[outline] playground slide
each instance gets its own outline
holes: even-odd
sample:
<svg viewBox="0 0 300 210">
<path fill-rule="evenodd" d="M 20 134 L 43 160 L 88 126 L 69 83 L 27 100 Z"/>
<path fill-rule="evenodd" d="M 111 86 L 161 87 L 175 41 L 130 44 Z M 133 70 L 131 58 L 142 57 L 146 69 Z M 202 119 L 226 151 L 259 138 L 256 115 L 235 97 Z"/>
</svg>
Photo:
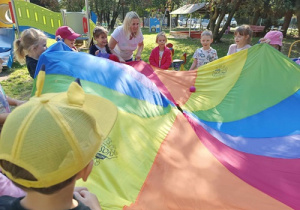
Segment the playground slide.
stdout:
<svg viewBox="0 0 300 210">
<path fill-rule="evenodd" d="M 11 17 L 9 11 L 9 6 L 8 4 L 9 0 L 2 0 L 0 6 L 0 58 L 4 61 L 3 66 L 8 66 L 6 67 L 10 68 L 13 62 L 13 44 L 15 37 L 15 30 L 13 27 Z"/>
<path fill-rule="evenodd" d="M 82 12 L 66 12 L 61 13 L 51 11 L 38 5 L 27 2 L 23 0 L 15 0 L 13 4 L 14 11 L 18 11 L 10 17 L 9 8 L 8 2 L 11 0 L 2 0 L 0 4 L 0 57 L 4 62 L 3 66 L 11 67 L 13 60 L 13 44 L 15 37 L 15 29 L 11 27 L 13 23 L 12 19 L 16 20 L 15 26 L 18 32 L 19 33 L 29 28 L 36 28 L 41 30 L 50 38 L 55 39 L 55 32 L 57 28 L 63 25 L 67 25 L 74 29 L 76 33 L 83 35 L 80 39 L 86 40 L 92 37 L 92 32 L 96 24 L 90 19 L 85 25 L 89 24 L 90 28 L 90 34 L 88 34 L 88 29 L 84 30 L 83 24 L 78 23 L 83 23 L 83 19 L 86 13 Z"/>
<path fill-rule="evenodd" d="M 0 4 L 0 28 L 4 27 L 11 28 L 12 26 L 12 22 L 11 18 L 9 14 L 9 9 L 8 0 L 4 1 L 2 0 Z"/>
<path fill-rule="evenodd" d="M 15 29 L 13 28 L 0 28 L 0 58 L 4 61 L 3 66 L 8 66 L 6 67 L 10 68 L 13 62 L 13 44 L 15 37 Z"/>
</svg>

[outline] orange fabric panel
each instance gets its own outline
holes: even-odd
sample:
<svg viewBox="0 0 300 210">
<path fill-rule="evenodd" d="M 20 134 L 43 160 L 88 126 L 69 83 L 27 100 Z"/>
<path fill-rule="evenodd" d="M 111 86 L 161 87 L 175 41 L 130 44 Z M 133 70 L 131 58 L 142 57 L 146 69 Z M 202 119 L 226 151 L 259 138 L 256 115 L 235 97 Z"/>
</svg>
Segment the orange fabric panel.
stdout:
<svg viewBox="0 0 300 210">
<path fill-rule="evenodd" d="M 158 70 L 158 68 L 156 68 L 152 66 L 152 67 L 159 78 L 165 86 L 169 91 L 178 105 L 184 105 L 189 98 L 191 94 L 190 89 L 191 86 L 194 86 L 196 77 L 197 75 L 197 70 L 185 71 L 176 71 Z"/>
<path fill-rule="evenodd" d="M 136 210 L 147 209 L 151 210 L 182 209 L 186 210 L 193 209 L 270 209 L 290 209 L 289 207 L 249 185 L 234 175 L 229 171 L 208 151 L 195 134 L 192 128 L 183 115 L 179 114 L 172 129 L 160 148 L 151 170 L 135 202 L 130 207 L 125 206 L 124 209 Z"/>
</svg>

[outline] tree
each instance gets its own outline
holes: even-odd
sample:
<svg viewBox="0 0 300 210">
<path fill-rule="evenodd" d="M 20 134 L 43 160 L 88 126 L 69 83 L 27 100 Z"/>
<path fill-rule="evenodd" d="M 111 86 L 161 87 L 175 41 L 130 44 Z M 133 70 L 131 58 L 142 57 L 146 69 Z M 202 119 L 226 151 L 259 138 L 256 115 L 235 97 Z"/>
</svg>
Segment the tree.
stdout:
<svg viewBox="0 0 300 210">
<path fill-rule="evenodd" d="M 46 8 L 50 10 L 55 12 L 59 12 L 60 10 L 59 4 L 58 0 L 31 0 L 31 3 L 33 3 Z"/>
<path fill-rule="evenodd" d="M 118 0 L 120 1 L 112 0 L 91 0 L 90 2 L 90 6 L 92 10 L 96 13 L 98 17 L 98 21 L 99 21 L 101 25 L 103 21 L 104 22 L 107 23 L 108 29 L 109 30 L 110 30 L 114 29 L 115 23 L 120 11 L 121 6 L 126 3 L 126 0 Z"/>
<path fill-rule="evenodd" d="M 299 6 L 297 10 L 297 5 L 300 5 L 300 0 L 258 0 L 254 1 L 246 0 L 241 6 L 236 15 L 239 17 L 242 17 L 249 20 L 249 24 L 257 25 L 259 18 L 264 19 L 265 30 L 268 30 L 272 25 L 279 26 L 278 20 L 284 17 L 282 26 L 282 30 L 285 37 L 293 14 L 299 11 Z"/>
<path fill-rule="evenodd" d="M 239 8 L 242 2 L 242 0 L 211 0 L 209 1 L 210 19 L 209 29 L 213 32 L 213 37 L 215 41 L 216 42 L 220 41 L 221 38 L 224 33 L 230 24 L 231 20 L 235 13 Z M 228 17 L 226 21 L 221 30 L 219 30 L 220 28 L 221 23 L 224 18 L 227 13 Z"/>
<path fill-rule="evenodd" d="M 82 11 L 82 10 L 85 6 L 85 0 L 61 0 L 60 3 L 60 7 L 65 9 L 69 12 L 78 12 Z"/>
</svg>

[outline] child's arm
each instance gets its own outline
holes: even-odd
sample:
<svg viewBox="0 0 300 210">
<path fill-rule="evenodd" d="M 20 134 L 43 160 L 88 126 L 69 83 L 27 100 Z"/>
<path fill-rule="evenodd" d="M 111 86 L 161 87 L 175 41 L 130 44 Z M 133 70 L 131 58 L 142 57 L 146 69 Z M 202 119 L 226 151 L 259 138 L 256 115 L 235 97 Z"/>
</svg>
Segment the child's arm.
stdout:
<svg viewBox="0 0 300 210">
<path fill-rule="evenodd" d="M 233 54 L 235 50 L 234 49 L 234 44 L 230 45 L 227 55 L 229 55 Z"/>
<path fill-rule="evenodd" d="M 101 210 L 101 207 L 99 202 L 95 194 L 88 192 L 90 191 L 84 190 L 80 190 L 82 191 L 75 191 L 74 194 L 75 198 L 91 209 L 94 210 Z"/>
<path fill-rule="evenodd" d="M 97 55 L 96 53 L 96 49 L 97 51 L 98 49 L 94 47 L 96 46 L 92 45 L 89 49 L 89 54 L 93 55 Z"/>
<path fill-rule="evenodd" d="M 217 60 L 218 58 L 217 52 L 218 51 L 214 50 L 212 62 L 213 60 Z"/>
<path fill-rule="evenodd" d="M 197 64 L 197 59 L 195 57 L 194 60 L 189 70 L 194 70 L 196 68 Z"/>
<path fill-rule="evenodd" d="M 168 69 L 170 66 L 172 61 L 171 60 L 171 51 L 169 50 L 165 50 L 164 52 L 163 59 L 164 57 L 166 58 L 161 60 L 166 62 L 162 63 L 161 64 L 160 68 L 163 69 Z"/>
<path fill-rule="evenodd" d="M 8 97 L 7 96 L 7 100 L 9 104 L 9 105 L 14 106 L 18 106 L 26 102 L 24 101 L 23 101 L 15 99 Z"/>
<path fill-rule="evenodd" d="M 155 57 L 154 48 L 151 52 L 149 59 L 150 66 L 151 65 L 158 67 L 160 67 L 157 65 L 159 64 L 155 62 Z"/>
</svg>

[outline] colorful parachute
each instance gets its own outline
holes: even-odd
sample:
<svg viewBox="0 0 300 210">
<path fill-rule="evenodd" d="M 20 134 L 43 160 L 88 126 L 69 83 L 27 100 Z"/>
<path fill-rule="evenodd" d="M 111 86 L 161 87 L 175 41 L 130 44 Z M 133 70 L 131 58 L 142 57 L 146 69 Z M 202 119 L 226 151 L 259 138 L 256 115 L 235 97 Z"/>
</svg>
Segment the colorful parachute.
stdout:
<svg viewBox="0 0 300 210">
<path fill-rule="evenodd" d="M 155 69 L 143 62 L 132 62 L 127 65 L 100 58 L 83 53 L 72 52 L 62 43 L 58 42 L 41 55 L 38 65 L 39 70 L 44 63 L 47 73 L 43 92 L 54 92 L 65 91 L 70 82 L 79 77 L 86 92 L 99 95 L 112 101 L 118 106 L 119 114 L 117 122 L 108 138 L 103 143 L 95 159 L 95 166 L 88 182 L 78 184 L 87 186 L 89 190 L 97 194 L 103 209 L 259 209 L 297 209 L 300 205 L 300 151 L 300 91 L 300 67 L 280 53 L 265 44 L 260 44 L 235 54 L 221 58 L 200 68 L 196 71 L 178 72 Z M 196 88 L 195 92 L 190 91 L 191 86 Z"/>
</svg>

